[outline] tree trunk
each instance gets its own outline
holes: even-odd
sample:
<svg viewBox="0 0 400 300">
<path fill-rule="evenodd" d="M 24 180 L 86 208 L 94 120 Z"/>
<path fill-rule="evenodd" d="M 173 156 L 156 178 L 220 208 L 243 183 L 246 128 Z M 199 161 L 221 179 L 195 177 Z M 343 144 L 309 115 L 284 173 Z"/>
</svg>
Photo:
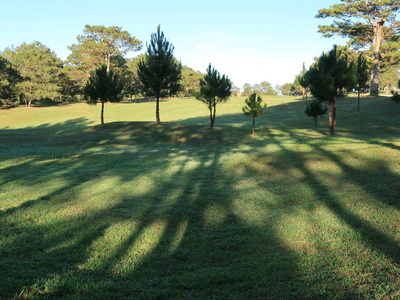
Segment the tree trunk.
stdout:
<svg viewBox="0 0 400 300">
<path fill-rule="evenodd" d="M 380 64 L 380 51 L 383 38 L 383 27 L 385 20 L 379 20 L 379 21 L 375 19 L 373 29 L 374 33 L 373 40 L 373 44 L 372 44 L 374 53 L 373 58 L 374 56 L 373 63 L 373 69 L 370 88 L 370 95 L 373 96 L 377 96 L 379 93 L 379 86 Z"/>
<path fill-rule="evenodd" d="M 332 104 L 333 108 L 333 126 L 335 129 L 336 125 L 336 96 Z"/>
<path fill-rule="evenodd" d="M 212 107 L 213 106 L 209 105 L 210 120 L 210 127 L 213 128 L 213 124 L 214 124 L 213 120 Z"/>
<path fill-rule="evenodd" d="M 29 88 L 29 99 L 30 100 L 26 101 L 26 107 L 30 107 L 31 103 L 32 95 L 32 82 Z"/>
<path fill-rule="evenodd" d="M 255 118 L 253 115 L 252 128 L 252 133 L 254 136 L 255 132 Z"/>
<path fill-rule="evenodd" d="M 101 125 L 105 124 L 104 123 L 104 101 L 102 101 L 101 104 L 102 104 L 101 109 Z"/>
<path fill-rule="evenodd" d="M 333 104 L 332 102 L 328 104 L 329 110 L 329 131 L 331 136 L 335 135 L 334 134 L 334 130 L 333 113 Z"/>
<path fill-rule="evenodd" d="M 360 98 L 360 92 L 358 92 L 358 100 L 357 111 L 360 112 L 361 105 Z"/>
<path fill-rule="evenodd" d="M 314 122 L 315 122 L 314 126 L 315 124 L 314 129 L 317 130 L 317 124 L 318 116 L 314 116 Z"/>
<path fill-rule="evenodd" d="M 210 127 L 213 129 L 215 121 L 216 113 L 216 103 L 215 105 L 214 103 L 213 108 L 212 114 Z"/>
<path fill-rule="evenodd" d="M 107 75 L 109 73 L 110 69 L 110 60 L 111 56 L 112 55 L 108 54 L 106 56 L 106 61 L 107 71 Z"/>
<path fill-rule="evenodd" d="M 157 125 L 161 123 L 160 119 L 159 108 L 159 98 L 161 97 L 157 96 L 156 101 L 156 123 Z"/>
</svg>

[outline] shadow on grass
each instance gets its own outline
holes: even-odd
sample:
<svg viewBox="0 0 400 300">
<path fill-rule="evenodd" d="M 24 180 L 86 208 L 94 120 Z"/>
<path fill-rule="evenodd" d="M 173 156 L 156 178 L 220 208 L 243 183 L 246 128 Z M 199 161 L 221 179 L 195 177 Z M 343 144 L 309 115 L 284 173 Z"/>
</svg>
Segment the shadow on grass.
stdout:
<svg viewBox="0 0 400 300">
<path fill-rule="evenodd" d="M 323 232 L 305 232 L 306 236 L 315 237 L 317 259 L 307 264 L 312 254 L 299 252 L 300 247 L 289 246 L 284 238 L 286 220 L 302 211 L 316 223 L 325 221 L 317 219 L 314 209 L 322 205 L 357 234 L 365 247 L 399 266 L 399 244 L 392 237 L 347 205 L 348 201 L 335 194 L 335 185 L 346 182 L 374 198 L 376 202 L 399 209 L 399 175 L 393 172 L 383 160 L 366 161 L 362 167 L 352 165 L 353 153 L 347 150 L 337 153 L 327 150 L 324 143 L 310 143 L 308 138 L 289 130 L 299 122 L 294 116 L 280 132 L 270 133 L 266 126 L 279 115 L 280 106 L 266 114 L 265 123 L 260 122 L 260 131 L 268 137 L 260 141 L 251 139 L 245 127 L 208 130 L 207 126 L 181 124 L 113 123 L 89 128 L 87 119 L 82 118 L 63 123 L 19 130 L 4 130 L 0 182 L 2 186 L 0 222 L 0 273 L 1 297 L 41 298 L 52 297 L 109 298 L 203 298 L 244 299 L 255 297 L 266 299 L 299 298 L 352 298 L 373 295 L 373 285 L 367 285 L 364 290 L 354 290 L 358 281 L 339 274 L 333 261 L 339 254 L 329 246 L 331 240 L 325 240 Z M 338 178 L 332 177 L 333 186 L 327 183 L 323 173 L 312 167 L 315 161 L 323 158 L 341 171 Z M 297 197 L 296 185 L 301 185 L 313 195 L 313 200 Z M 217 124 L 228 124 L 236 115 L 217 117 Z M 298 151 L 291 145 L 309 144 L 309 153 Z M 243 160 L 235 158 L 235 169 L 227 170 L 226 166 L 237 155 L 244 155 Z M 264 148 L 269 144 L 277 145 L 273 151 Z M 294 112 L 298 107 L 286 107 Z"/>
<path fill-rule="evenodd" d="M 302 292 L 295 287 L 296 259 L 291 252 L 281 246 L 273 231 L 255 229 L 236 217 L 232 207 L 231 177 L 221 170 L 221 156 L 234 150 L 228 145 L 221 147 L 225 137 L 221 130 L 210 131 L 190 126 L 139 124 L 111 124 L 81 132 L 76 136 L 64 136 L 50 142 L 37 136 L 36 145 L 44 151 L 32 154 L 28 144 L 19 155 L 11 155 L 10 159 L 21 161 L 3 167 L 0 180 L 5 188 L 5 195 L 14 193 L 11 188 L 43 187 L 42 191 L 35 189 L 36 198 L 9 201 L 11 207 L 3 209 L 0 220 L 2 226 L 0 271 L 3 297 L 110 297 L 201 298 L 213 295 L 224 298 L 239 297 L 293 296 Z M 156 184 L 140 193 L 123 191 L 122 186 L 140 183 L 142 176 L 149 176 Z M 112 178 L 122 191 L 107 194 L 108 190 L 100 186 L 105 178 Z M 59 125 L 39 127 L 39 131 L 57 132 Z M 123 224 L 128 224 L 128 230 L 120 235 L 112 230 L 123 228 Z M 77 127 L 85 124 L 84 120 L 77 120 Z M 276 254 L 270 266 L 267 258 Z M 48 185 L 53 181 L 59 181 L 58 185 Z M 90 189 L 98 184 L 100 190 Z M 171 172 L 171 161 L 176 161 Z M 61 147 L 63 152 L 53 151 Z M 122 134 L 128 139 L 120 140 Z M 101 146 L 102 150 L 91 151 Z M 89 196 L 83 196 L 88 190 Z M 10 148 L 14 145 L 9 141 Z"/>
</svg>

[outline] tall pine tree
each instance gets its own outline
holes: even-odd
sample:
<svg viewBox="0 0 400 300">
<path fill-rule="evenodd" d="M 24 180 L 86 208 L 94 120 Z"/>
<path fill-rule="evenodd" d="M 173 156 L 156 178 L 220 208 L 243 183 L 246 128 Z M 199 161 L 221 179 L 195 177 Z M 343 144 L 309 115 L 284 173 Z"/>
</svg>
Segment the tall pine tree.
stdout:
<svg viewBox="0 0 400 300">
<path fill-rule="evenodd" d="M 157 32 L 152 34 L 150 44 L 147 45 L 147 51 L 143 60 L 139 62 L 137 71 L 139 79 L 145 90 L 147 90 L 150 96 L 154 96 L 156 99 L 156 120 L 157 124 L 161 124 L 159 102 L 162 97 L 170 96 L 178 92 L 180 87 L 179 82 L 181 78 L 182 69 L 182 65 L 174 58 L 173 53 L 174 48 L 165 37 L 159 26 L 157 28 Z"/>
</svg>

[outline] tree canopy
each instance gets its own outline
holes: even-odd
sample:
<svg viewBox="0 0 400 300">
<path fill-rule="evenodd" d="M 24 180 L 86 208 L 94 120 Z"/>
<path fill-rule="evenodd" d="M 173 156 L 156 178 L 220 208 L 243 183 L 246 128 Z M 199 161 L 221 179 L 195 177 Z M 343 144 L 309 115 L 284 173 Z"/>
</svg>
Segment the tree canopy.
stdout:
<svg viewBox="0 0 400 300">
<path fill-rule="evenodd" d="M 187 66 L 183 66 L 182 73 L 181 82 L 180 80 L 181 90 L 183 96 L 194 96 L 200 89 L 199 80 L 204 77 L 205 74 L 202 73 L 198 71 L 196 71 L 191 68 Z"/>
<path fill-rule="evenodd" d="M 95 26 L 85 25 L 83 34 L 77 36 L 77 44 L 73 44 L 67 48 L 72 52 L 67 59 L 67 65 L 66 70 L 70 79 L 75 85 L 77 89 L 83 89 L 90 75 L 91 71 L 97 68 L 102 64 L 106 64 L 108 72 L 112 68 L 118 68 L 124 59 L 124 55 L 131 51 L 139 51 L 142 47 L 142 43 L 128 32 L 117 26 Z"/>
<path fill-rule="evenodd" d="M 319 18 L 335 18 L 334 22 L 330 25 L 323 25 L 319 26 L 319 31 L 325 37 L 330 37 L 336 35 L 349 38 L 349 45 L 356 49 L 367 48 L 371 47 L 373 63 L 373 69 L 371 83 L 371 95 L 377 95 L 379 91 L 379 84 L 380 66 L 382 59 L 382 44 L 387 48 L 399 49 L 400 45 L 398 38 L 400 24 L 396 19 L 396 13 L 400 8 L 400 0 L 375 0 L 371 1 L 359 0 L 341 0 L 342 3 L 334 5 L 327 9 L 320 9 L 316 17 Z M 395 56 L 398 56 L 395 52 L 391 51 Z M 390 56 L 387 51 L 386 55 Z"/>
<path fill-rule="evenodd" d="M 78 44 L 74 44 L 68 47 L 72 52 L 68 59 L 74 64 L 79 65 L 83 64 L 88 65 L 88 69 L 91 70 L 103 63 L 106 64 L 108 72 L 110 69 L 112 59 L 125 54 L 130 51 L 137 51 L 141 49 L 142 43 L 134 37 L 127 31 L 123 31 L 121 27 L 115 26 L 106 27 L 104 26 L 95 26 L 85 25 L 84 34 L 77 37 Z"/>
<path fill-rule="evenodd" d="M 243 86 L 243 94 L 249 96 L 253 93 L 255 93 L 259 95 L 277 95 L 277 92 L 270 83 L 266 81 L 263 81 L 260 83 L 252 85 L 248 83 L 245 83 Z"/>
<path fill-rule="evenodd" d="M 47 47 L 39 42 L 34 42 L 30 44 L 24 43 L 17 47 L 9 47 L 5 49 L 2 55 L 9 61 L 19 73 L 23 79 L 17 86 L 19 94 L 23 95 L 27 106 L 30 106 L 32 100 L 37 100 L 45 98 L 49 98 L 53 99 L 60 95 L 59 76 L 62 71 L 62 61 Z"/>
<path fill-rule="evenodd" d="M 8 60 L 1 56 L 0 57 L 0 98 L 8 98 L 12 97 L 15 91 L 15 87 L 17 83 L 21 81 L 21 77 L 19 73 Z"/>
</svg>

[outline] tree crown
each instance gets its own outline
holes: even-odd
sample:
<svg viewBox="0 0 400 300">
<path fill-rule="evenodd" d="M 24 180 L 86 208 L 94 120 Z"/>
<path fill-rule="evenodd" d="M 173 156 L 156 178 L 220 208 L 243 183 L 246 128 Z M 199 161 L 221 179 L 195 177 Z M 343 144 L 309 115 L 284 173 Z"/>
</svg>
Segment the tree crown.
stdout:
<svg viewBox="0 0 400 300">
<path fill-rule="evenodd" d="M 319 101 L 325 101 L 329 103 L 335 101 L 343 89 L 350 89 L 354 87 L 355 83 L 355 69 L 354 64 L 349 63 L 347 51 L 344 48 L 340 49 L 335 45 L 331 51 L 322 54 L 306 73 L 307 80 L 309 83 L 311 92 Z"/>
<path fill-rule="evenodd" d="M 255 93 L 254 93 L 249 96 L 249 97 L 245 99 L 245 103 L 247 105 L 243 107 L 242 108 L 243 113 L 247 116 L 253 117 L 257 117 L 261 115 L 267 106 L 266 104 L 262 103 L 263 102 L 262 98 Z"/>
<path fill-rule="evenodd" d="M 120 102 L 122 99 L 123 93 L 122 95 L 123 85 L 119 80 L 117 75 L 111 70 L 107 72 L 107 66 L 103 64 L 97 69 L 93 71 L 86 85 L 84 90 L 84 94 L 86 99 L 89 104 L 95 104 L 99 101 L 104 103 L 108 101 L 113 102 Z"/>
<path fill-rule="evenodd" d="M 206 75 L 200 80 L 200 91 L 195 98 L 202 101 L 207 104 L 211 105 L 215 105 L 220 102 L 226 102 L 230 96 L 231 92 L 232 85 L 230 79 L 225 75 L 221 76 L 219 72 L 209 64 Z"/>
<path fill-rule="evenodd" d="M 144 58 L 138 63 L 138 75 L 140 80 L 144 86 L 150 93 L 158 98 L 159 97 L 166 96 L 179 90 L 179 82 L 181 78 L 182 68 L 182 64 L 176 60 L 173 54 L 174 46 L 165 38 L 164 33 L 160 30 L 160 24 L 157 28 L 157 32 L 152 34 L 150 44 L 147 45 L 147 51 Z"/>
<path fill-rule="evenodd" d="M 384 40 L 389 40 L 398 33 L 400 24 L 395 20 L 396 14 L 400 9 L 400 1 L 386 0 L 375 0 L 371 1 L 361 0 L 341 0 L 342 3 L 334 5 L 326 9 L 320 9 L 315 18 L 326 18 L 330 17 L 335 19 L 331 25 L 319 25 L 319 31 L 325 37 L 329 37 L 336 35 L 349 38 L 349 44 L 356 48 L 362 48 L 369 45 L 372 45 L 374 33 L 374 28 L 378 23 L 381 25 L 388 24 L 384 28 Z"/>
</svg>

